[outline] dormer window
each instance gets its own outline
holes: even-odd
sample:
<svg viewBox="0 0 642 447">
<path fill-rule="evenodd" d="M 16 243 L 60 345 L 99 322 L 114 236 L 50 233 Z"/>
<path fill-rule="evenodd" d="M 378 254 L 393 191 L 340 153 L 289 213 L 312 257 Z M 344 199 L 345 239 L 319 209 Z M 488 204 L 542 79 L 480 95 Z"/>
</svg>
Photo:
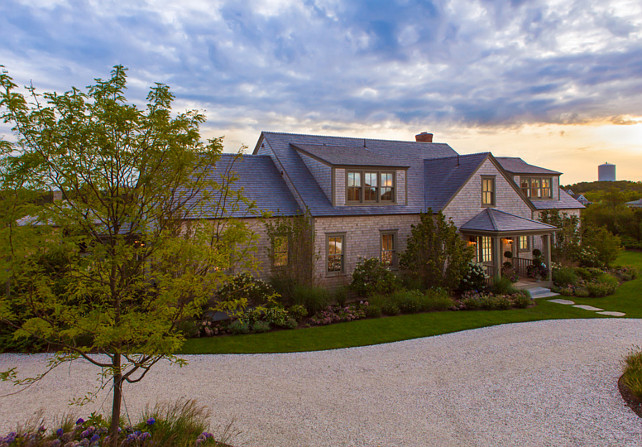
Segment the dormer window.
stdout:
<svg viewBox="0 0 642 447">
<path fill-rule="evenodd" d="M 346 192 L 346 200 L 348 204 L 389 204 L 395 202 L 395 177 L 394 172 L 365 169 L 363 170 L 353 170 L 347 171 Z"/>
<path fill-rule="evenodd" d="M 523 193 L 530 199 L 552 199 L 551 177 L 521 177 L 520 182 L 520 186 Z"/>
</svg>

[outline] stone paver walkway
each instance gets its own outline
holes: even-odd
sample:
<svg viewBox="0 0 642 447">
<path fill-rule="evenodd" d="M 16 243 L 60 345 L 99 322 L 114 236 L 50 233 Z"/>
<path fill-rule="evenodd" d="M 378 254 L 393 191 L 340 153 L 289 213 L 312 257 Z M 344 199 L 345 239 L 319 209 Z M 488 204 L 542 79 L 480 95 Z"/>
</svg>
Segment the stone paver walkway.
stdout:
<svg viewBox="0 0 642 447">
<path fill-rule="evenodd" d="M 564 305 L 570 305 L 573 307 L 595 312 L 601 315 L 619 317 L 627 315 L 623 312 L 615 311 L 606 311 L 603 309 L 588 305 L 583 305 L 575 304 L 575 302 L 571 300 L 563 299 L 552 299 L 547 301 L 551 302 Z"/>
</svg>

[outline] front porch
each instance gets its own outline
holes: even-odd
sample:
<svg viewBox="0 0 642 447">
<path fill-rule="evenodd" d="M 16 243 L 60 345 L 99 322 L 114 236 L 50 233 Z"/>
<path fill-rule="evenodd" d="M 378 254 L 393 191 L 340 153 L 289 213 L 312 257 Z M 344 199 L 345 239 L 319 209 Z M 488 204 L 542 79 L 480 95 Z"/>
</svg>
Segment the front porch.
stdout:
<svg viewBox="0 0 642 447">
<path fill-rule="evenodd" d="M 552 285 L 551 261 L 551 239 L 557 228 L 553 226 L 490 208 L 480 213 L 461 227 L 460 231 L 467 240 L 469 245 L 475 247 L 475 261 L 484 265 L 489 278 L 502 277 L 502 270 L 505 275 L 516 276 L 519 282 L 538 282 L 540 286 L 544 287 Z"/>
</svg>

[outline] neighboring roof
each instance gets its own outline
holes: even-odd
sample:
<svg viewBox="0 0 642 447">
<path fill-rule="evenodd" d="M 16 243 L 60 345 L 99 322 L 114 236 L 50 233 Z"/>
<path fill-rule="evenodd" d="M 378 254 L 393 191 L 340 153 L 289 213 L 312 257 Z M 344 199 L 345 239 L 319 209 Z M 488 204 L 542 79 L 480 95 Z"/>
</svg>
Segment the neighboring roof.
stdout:
<svg viewBox="0 0 642 447">
<path fill-rule="evenodd" d="M 495 157 L 502 167 L 507 171 L 514 174 L 539 174 L 560 175 L 562 172 L 555 171 L 532 165 L 527 163 L 519 157 Z"/>
<path fill-rule="evenodd" d="M 638 199 L 638 200 L 627 202 L 626 201 L 626 206 L 631 207 L 638 208 L 642 208 L 642 199 Z"/>
<path fill-rule="evenodd" d="M 478 214 L 460 227 L 460 230 L 466 232 L 502 233 L 521 232 L 548 232 L 556 230 L 555 226 L 518 216 L 492 208 L 487 208 Z"/>
<path fill-rule="evenodd" d="M 363 146 L 330 146 L 324 145 L 292 144 L 293 147 L 321 161 L 334 166 L 380 166 L 406 168 L 409 166 L 399 162 L 399 159 L 377 153 Z"/>
<path fill-rule="evenodd" d="M 531 201 L 537 210 L 554 209 L 582 209 L 586 207 L 577 200 L 570 196 L 567 192 L 560 188 L 559 193 L 560 200 L 533 200 Z"/>
<path fill-rule="evenodd" d="M 294 188 L 294 193 L 300 197 L 312 216 L 372 215 L 387 214 L 418 214 L 426 209 L 424 199 L 424 160 L 456 156 L 456 152 L 447 144 L 418 142 L 378 140 L 369 139 L 262 132 L 253 154 L 260 154 L 274 153 L 284 172 Z M 297 150 L 293 147 L 319 146 L 363 148 L 365 142 L 368 151 L 379 160 L 383 158 L 394 158 L 399 166 L 408 166 L 407 176 L 407 204 L 384 206 L 340 206 L 334 207 L 312 176 Z"/>
<path fill-rule="evenodd" d="M 288 189 L 284 180 L 269 156 L 253 155 L 245 155 L 238 157 L 234 154 L 221 154 L 220 158 L 210 171 L 209 178 L 221 184 L 229 172 L 238 177 L 229 187 L 234 191 L 242 191 L 242 195 L 251 202 L 255 202 L 257 210 L 253 211 L 245 204 L 241 203 L 237 209 L 230 203 L 226 204 L 227 212 L 220 216 L 212 207 L 204 210 L 202 215 L 193 217 L 209 218 L 226 216 L 235 217 L 249 217 L 256 216 L 258 211 L 266 211 L 281 215 L 295 215 L 301 212 L 296 201 Z M 220 196 L 218 192 L 212 203 L 217 203 Z M 193 200 L 200 200 L 203 195 L 198 195 Z"/>
<path fill-rule="evenodd" d="M 483 153 L 427 160 L 424 161 L 424 192 L 426 208 L 431 208 L 436 212 L 442 210 L 459 190 L 469 179 L 479 167 L 491 154 L 487 152 Z"/>
</svg>

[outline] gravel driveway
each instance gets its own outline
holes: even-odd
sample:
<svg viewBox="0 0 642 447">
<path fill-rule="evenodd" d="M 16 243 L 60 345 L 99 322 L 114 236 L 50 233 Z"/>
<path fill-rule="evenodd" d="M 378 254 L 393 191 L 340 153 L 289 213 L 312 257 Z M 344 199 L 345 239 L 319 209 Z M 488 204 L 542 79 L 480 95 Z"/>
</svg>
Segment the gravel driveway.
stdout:
<svg viewBox="0 0 642 447">
<path fill-rule="evenodd" d="M 260 355 L 210 355 L 188 356 L 189 365 L 183 368 L 159 365 L 140 383 L 126 389 L 126 405 L 131 415 L 138 415 L 147 403 L 184 397 L 196 399 L 212 410 L 212 427 L 222 426 L 232 420 L 239 433 L 231 441 L 238 446 L 642 446 L 642 421 L 623 402 L 617 389 L 622 357 L 635 345 L 642 346 L 642 319 L 593 319 L 547 321 L 504 325 L 383 345 L 319 352 Z M 0 398 L 0 434 L 7 431 L 42 407 L 49 417 L 70 410 L 66 401 L 90 389 L 96 376 L 95 369 L 79 361 L 71 367 L 64 366 L 24 393 Z M 34 371 L 44 364 L 45 355 L 5 355 L 0 355 L 1 369 L 17 364 L 23 372 Z M 83 409 L 71 408 L 78 416 L 109 407 L 109 399 L 103 398 Z M 0 383 L 0 396 L 13 389 Z"/>
</svg>

